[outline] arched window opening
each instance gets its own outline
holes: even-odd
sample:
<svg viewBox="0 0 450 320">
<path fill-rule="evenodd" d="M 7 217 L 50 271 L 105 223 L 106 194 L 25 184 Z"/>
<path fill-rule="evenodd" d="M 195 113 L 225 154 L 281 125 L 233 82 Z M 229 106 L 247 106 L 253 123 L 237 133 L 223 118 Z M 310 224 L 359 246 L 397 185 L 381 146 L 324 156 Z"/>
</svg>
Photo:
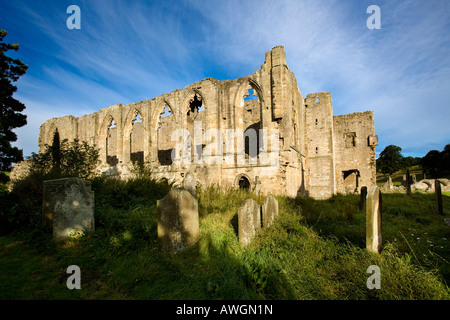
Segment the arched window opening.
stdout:
<svg viewBox="0 0 450 320">
<path fill-rule="evenodd" d="M 244 141 L 245 153 L 246 161 L 253 164 L 257 164 L 254 162 L 260 151 L 259 130 L 261 127 L 261 107 L 260 100 L 255 89 L 249 84 L 243 96 L 243 106 L 244 137 Z M 250 161 L 251 157 L 255 160 Z"/>
<path fill-rule="evenodd" d="M 138 112 L 137 112 L 135 117 L 132 122 L 132 129 L 130 135 L 130 160 L 134 163 L 144 163 L 144 128 L 142 118 Z"/>
<path fill-rule="evenodd" d="M 195 94 L 193 98 L 193 99 L 190 100 L 189 105 L 189 109 L 187 113 L 188 118 L 189 117 L 193 117 L 195 119 L 198 113 L 205 110 L 203 106 L 203 103 L 201 97 L 199 98 L 197 94 Z"/>
<path fill-rule="evenodd" d="M 166 104 L 162 109 L 159 115 L 158 127 L 157 132 L 157 150 L 158 160 L 161 165 L 171 165 L 173 161 L 172 160 L 172 150 L 174 147 L 176 142 L 172 142 L 171 139 L 172 132 L 176 129 L 176 124 L 173 119 L 173 113 L 171 108 Z"/>
<path fill-rule="evenodd" d="M 255 90 L 253 88 L 249 88 L 251 89 L 248 89 L 246 94 L 244 96 L 244 101 L 253 100 L 257 100 L 258 98 L 258 97 Z"/>
<path fill-rule="evenodd" d="M 138 113 L 137 112 L 135 119 L 133 120 L 133 124 L 136 123 L 141 123 L 142 121 L 141 115 Z"/>
<path fill-rule="evenodd" d="M 196 141 L 194 141 L 194 127 L 196 122 L 198 126 L 201 125 L 202 135 L 205 132 L 207 125 L 205 108 L 203 102 L 202 96 L 196 92 L 192 92 L 191 95 L 192 98 L 189 100 L 187 108 L 186 128 L 190 134 L 190 150 L 191 160 L 195 161 L 202 158 L 203 150 L 205 146 L 204 144 L 196 144 Z"/>
<path fill-rule="evenodd" d="M 162 114 L 161 115 L 162 119 L 164 117 L 171 116 L 172 114 L 172 112 L 170 108 L 166 105 L 164 108 L 164 110 Z"/>
<path fill-rule="evenodd" d="M 107 130 L 106 145 L 106 159 L 108 164 L 112 166 L 114 166 L 118 163 L 117 152 L 117 126 L 115 123 L 113 118 L 111 118 L 111 120 Z"/>
</svg>

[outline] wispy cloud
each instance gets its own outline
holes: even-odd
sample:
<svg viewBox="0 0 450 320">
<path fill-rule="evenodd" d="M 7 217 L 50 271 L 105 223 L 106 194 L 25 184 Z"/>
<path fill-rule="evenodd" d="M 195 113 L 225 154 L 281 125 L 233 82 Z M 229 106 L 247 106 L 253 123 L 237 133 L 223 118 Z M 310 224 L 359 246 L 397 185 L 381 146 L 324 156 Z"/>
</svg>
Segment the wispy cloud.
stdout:
<svg viewBox="0 0 450 320">
<path fill-rule="evenodd" d="M 264 61 L 264 53 L 277 45 L 285 45 L 289 69 L 295 73 L 301 92 L 305 95 L 312 92 L 332 91 L 335 115 L 357 111 L 374 110 L 377 134 L 380 138 L 379 150 L 390 144 L 400 145 L 406 154 L 423 154 L 432 149 L 442 149 L 450 135 L 448 102 L 450 98 L 449 82 L 450 66 L 450 6 L 446 0 L 427 2 L 413 0 L 397 2 L 380 0 L 382 23 L 382 30 L 369 30 L 366 26 L 366 9 L 373 1 L 286 0 L 282 1 L 195 0 L 173 1 L 77 1 L 82 11 L 82 29 L 78 31 L 68 30 L 65 26 L 67 1 L 57 2 L 42 0 L 42 2 L 23 1 L 20 5 L 9 2 L 5 5 L 11 12 L 11 17 L 5 17 L 6 25 L 14 29 L 13 33 L 23 46 L 25 56 L 30 59 L 30 70 L 19 85 L 19 95 L 27 100 L 30 113 L 41 109 L 59 113 L 64 107 L 54 109 L 56 105 L 64 105 L 70 114 L 88 110 L 96 110 L 109 105 L 149 99 L 208 77 L 223 79 L 245 76 L 257 70 Z M 22 134 L 26 129 L 20 130 L 18 146 L 26 145 Z"/>
</svg>

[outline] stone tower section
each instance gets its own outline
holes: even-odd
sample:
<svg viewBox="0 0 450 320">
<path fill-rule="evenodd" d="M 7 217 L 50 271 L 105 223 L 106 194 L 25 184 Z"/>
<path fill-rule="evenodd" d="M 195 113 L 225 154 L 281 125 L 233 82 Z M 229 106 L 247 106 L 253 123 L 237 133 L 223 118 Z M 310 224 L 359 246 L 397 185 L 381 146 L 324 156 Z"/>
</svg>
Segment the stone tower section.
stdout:
<svg viewBox="0 0 450 320">
<path fill-rule="evenodd" d="M 377 144 L 377 138 L 374 134 L 374 115 L 373 111 L 367 111 L 365 112 L 359 112 L 345 115 L 335 116 L 333 120 L 334 134 L 335 172 L 335 177 L 337 192 L 345 194 L 359 192 L 362 186 L 370 186 L 376 184 L 376 170 L 375 147 Z"/>
<path fill-rule="evenodd" d="M 271 52 L 271 76 L 272 102 L 272 116 L 273 120 L 282 119 L 287 109 L 289 92 L 289 78 L 290 72 L 287 66 L 285 52 L 284 48 L 282 46 L 278 46 L 273 48 Z"/>
<path fill-rule="evenodd" d="M 333 111 L 332 106 L 331 93 L 321 92 L 320 93 L 308 94 L 305 100 L 306 124 L 305 132 L 306 134 L 306 165 L 307 169 L 305 174 L 307 187 L 309 191 L 309 195 L 315 198 L 322 199 L 328 198 L 335 193 L 335 161 L 333 139 Z"/>
</svg>

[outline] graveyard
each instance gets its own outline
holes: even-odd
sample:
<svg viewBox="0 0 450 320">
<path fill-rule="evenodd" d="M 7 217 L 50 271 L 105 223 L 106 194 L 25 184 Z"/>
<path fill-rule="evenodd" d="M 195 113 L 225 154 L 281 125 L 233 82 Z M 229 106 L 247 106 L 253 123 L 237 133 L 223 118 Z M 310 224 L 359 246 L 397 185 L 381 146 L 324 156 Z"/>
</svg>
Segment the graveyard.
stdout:
<svg viewBox="0 0 450 320">
<path fill-rule="evenodd" d="M 449 219 L 450 196 L 442 195 L 443 215 L 437 213 L 435 194 L 416 191 L 409 196 L 404 193 L 382 193 L 380 205 L 382 209 L 380 250 L 367 250 L 366 223 L 368 201 L 362 205 L 360 195 L 335 195 L 325 201 L 311 198 L 261 195 L 237 188 L 222 189 L 216 186 L 202 187 L 176 186 L 166 181 L 140 177 L 124 181 L 102 177 L 89 180 L 87 194 L 92 193 L 95 202 L 93 208 L 95 228 L 81 234 L 73 233 L 63 239 L 54 236 L 53 232 L 36 223 L 11 230 L 2 230 L 0 237 L 0 278 L 2 299 L 125 300 L 250 300 L 254 299 L 275 300 L 449 300 L 450 263 L 449 227 L 444 219 Z M 196 234 L 181 246 L 167 246 L 160 236 L 162 226 L 171 231 L 171 224 L 163 224 L 160 212 L 162 205 L 173 206 L 186 202 L 196 204 L 188 208 L 198 213 L 197 220 L 190 220 L 185 232 L 176 233 L 175 239 L 182 239 L 186 232 Z M 30 202 L 25 209 L 36 214 L 28 217 L 33 222 L 42 221 L 43 185 L 28 186 L 29 193 L 38 196 L 35 202 Z M 81 271 L 81 290 L 69 290 L 66 284 L 68 277 L 67 268 L 72 265 L 79 266 Z M 367 282 L 370 275 L 367 271 L 370 266 L 378 266 L 381 271 L 381 289 L 368 289 Z M 253 213 L 249 239 L 243 242 L 242 220 L 249 219 L 249 212 Z M 71 199 L 81 199 L 67 192 Z M 22 210 L 16 206 L 16 214 Z M 276 215 L 266 214 L 277 211 Z"/>
</svg>

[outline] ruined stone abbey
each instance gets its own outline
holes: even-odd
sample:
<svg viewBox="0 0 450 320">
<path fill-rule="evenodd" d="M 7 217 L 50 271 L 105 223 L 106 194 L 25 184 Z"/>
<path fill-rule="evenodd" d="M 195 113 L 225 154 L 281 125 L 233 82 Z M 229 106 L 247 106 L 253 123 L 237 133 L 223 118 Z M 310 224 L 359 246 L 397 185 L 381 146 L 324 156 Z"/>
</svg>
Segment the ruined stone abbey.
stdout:
<svg viewBox="0 0 450 320">
<path fill-rule="evenodd" d="M 100 163 L 97 169 L 104 174 L 116 175 L 126 179 L 130 174 L 131 163 L 139 162 L 145 163 L 156 178 L 181 181 L 190 173 L 200 184 L 248 188 L 265 194 L 300 195 L 323 199 L 337 193 L 349 193 L 358 192 L 362 186 L 376 185 L 375 148 L 378 139 L 375 133 L 373 111 L 369 111 L 338 116 L 333 115 L 331 94 L 327 92 L 312 93 L 305 97 L 300 93 L 295 76 L 287 66 L 284 48 L 278 45 L 265 55 L 265 62 L 251 75 L 233 80 L 219 81 L 211 77 L 152 99 L 125 105 L 117 104 L 82 117 L 66 116 L 48 120 L 40 127 L 39 145 L 41 153 L 47 143 L 51 146 L 56 130 L 62 139 L 85 141 L 98 147 L 100 151 Z M 188 149 L 189 161 L 175 161 L 181 140 L 193 148 Z M 230 128 L 234 134 L 231 139 L 237 142 L 229 144 L 227 133 Z M 202 152 L 208 148 L 208 156 L 202 159 Z M 174 139 L 174 134 L 177 130 L 183 133 Z M 213 128 L 219 135 L 209 134 Z"/>
</svg>

